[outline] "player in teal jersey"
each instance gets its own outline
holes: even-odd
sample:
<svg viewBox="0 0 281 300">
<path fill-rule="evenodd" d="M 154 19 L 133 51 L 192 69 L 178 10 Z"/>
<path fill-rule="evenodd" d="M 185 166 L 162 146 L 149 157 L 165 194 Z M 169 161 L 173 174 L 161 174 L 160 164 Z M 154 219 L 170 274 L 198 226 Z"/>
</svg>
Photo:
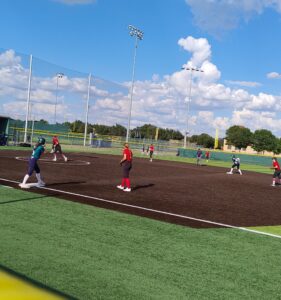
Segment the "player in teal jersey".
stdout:
<svg viewBox="0 0 281 300">
<path fill-rule="evenodd" d="M 37 186 L 39 187 L 46 186 L 41 177 L 40 170 L 40 169 L 37 163 L 37 161 L 38 161 L 45 150 L 44 146 L 46 141 L 45 140 L 44 138 L 40 137 L 38 140 L 38 142 L 34 147 L 32 154 L 29 160 L 28 169 L 28 171 L 24 178 L 22 183 L 18 185 L 22 188 L 27 188 L 31 187 L 27 184 L 27 181 L 32 174 L 34 170 L 35 170 L 37 181 L 38 179 Z"/>
</svg>

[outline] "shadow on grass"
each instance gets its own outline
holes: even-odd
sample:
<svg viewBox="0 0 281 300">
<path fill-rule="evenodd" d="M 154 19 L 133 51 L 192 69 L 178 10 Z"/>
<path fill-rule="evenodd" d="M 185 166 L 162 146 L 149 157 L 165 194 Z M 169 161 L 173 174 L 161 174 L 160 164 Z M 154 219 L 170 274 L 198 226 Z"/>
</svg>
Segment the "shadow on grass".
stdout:
<svg viewBox="0 0 281 300">
<path fill-rule="evenodd" d="M 48 286 L 33 279 L 21 273 L 15 271 L 1 264 L 0 265 L 0 271 L 2 271 L 16 278 L 26 282 L 31 285 L 38 288 L 42 289 L 54 295 L 54 296 L 58 296 L 61 299 L 77 300 L 75 299 L 78 299 L 71 296 L 53 288 Z M 24 295 L 22 296 L 27 296 L 25 295 Z"/>
<path fill-rule="evenodd" d="M 57 193 L 53 193 L 55 194 L 46 195 L 42 195 L 35 197 L 37 196 L 33 197 L 35 196 L 28 198 L 20 199 L 16 200 L 12 200 L 8 201 L 0 202 L 0 205 L 5 204 L 15 203 L 18 202 L 29 201 L 41 199 L 49 197 L 55 197 L 60 195 Z"/>
</svg>

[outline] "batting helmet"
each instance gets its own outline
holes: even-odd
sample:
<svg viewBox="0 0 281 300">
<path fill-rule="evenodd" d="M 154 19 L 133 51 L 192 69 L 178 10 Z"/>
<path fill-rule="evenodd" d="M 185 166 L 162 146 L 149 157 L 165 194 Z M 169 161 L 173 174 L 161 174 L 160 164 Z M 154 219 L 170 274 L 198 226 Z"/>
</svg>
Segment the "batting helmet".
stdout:
<svg viewBox="0 0 281 300">
<path fill-rule="evenodd" d="M 39 137 L 38 140 L 38 144 L 44 145 L 46 141 L 45 138 L 41 137 Z"/>
</svg>

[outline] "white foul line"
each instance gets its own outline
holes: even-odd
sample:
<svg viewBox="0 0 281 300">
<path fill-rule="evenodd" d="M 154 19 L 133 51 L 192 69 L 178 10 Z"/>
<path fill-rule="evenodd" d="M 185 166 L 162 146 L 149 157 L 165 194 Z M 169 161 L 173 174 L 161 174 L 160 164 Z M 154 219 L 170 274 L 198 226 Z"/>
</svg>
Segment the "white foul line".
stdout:
<svg viewBox="0 0 281 300">
<path fill-rule="evenodd" d="M 183 215 L 176 214 L 159 210 L 152 209 L 119 202 L 114 201 L 86 195 L 71 192 L 59 190 L 51 188 L 45 187 L 40 187 L 40 189 L 42 189 L 57 192 L 64 194 L 75 196 L 83 198 L 91 199 L 102 202 L 128 207 L 141 210 L 170 216 L 204 223 L 215 225 L 228 228 L 237 229 L 243 231 L 259 234 L 281 239 L 281 236 L 279 235 L 272 234 L 261 231 L 249 229 L 250 228 L 240 227 L 236 226 L 222 223 L 210 221 L 208 220 L 191 217 Z M 1 181 L 11 182 L 14 183 L 19 184 L 19 182 L 11 180 L 0 178 Z"/>
</svg>

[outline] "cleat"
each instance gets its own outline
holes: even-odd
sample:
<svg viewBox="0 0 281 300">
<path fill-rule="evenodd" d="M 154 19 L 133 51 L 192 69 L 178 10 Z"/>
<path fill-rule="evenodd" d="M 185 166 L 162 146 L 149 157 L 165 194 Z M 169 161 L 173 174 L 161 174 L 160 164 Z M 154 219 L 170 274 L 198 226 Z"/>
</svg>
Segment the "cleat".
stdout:
<svg viewBox="0 0 281 300">
<path fill-rule="evenodd" d="M 64 161 L 67 162 L 68 161 L 67 157 L 64 157 Z"/>
<path fill-rule="evenodd" d="M 57 161 L 56 157 L 55 159 L 54 157 L 53 161 Z"/>
<path fill-rule="evenodd" d="M 230 175 L 234 174 L 232 172 L 227 172 L 226 174 Z"/>
<path fill-rule="evenodd" d="M 271 184 L 271 186 L 275 187 L 276 185 L 275 184 Z"/>
<path fill-rule="evenodd" d="M 27 184 L 20 183 L 19 186 L 24 189 L 27 189 L 31 187 Z"/>
<path fill-rule="evenodd" d="M 37 187 L 44 187 L 46 185 L 45 182 L 41 181 L 37 183 Z"/>
<path fill-rule="evenodd" d="M 117 188 L 121 190 L 124 190 L 124 186 L 120 185 L 118 185 Z"/>
<path fill-rule="evenodd" d="M 131 192 L 131 188 L 126 188 L 122 191 L 127 192 Z"/>
</svg>

